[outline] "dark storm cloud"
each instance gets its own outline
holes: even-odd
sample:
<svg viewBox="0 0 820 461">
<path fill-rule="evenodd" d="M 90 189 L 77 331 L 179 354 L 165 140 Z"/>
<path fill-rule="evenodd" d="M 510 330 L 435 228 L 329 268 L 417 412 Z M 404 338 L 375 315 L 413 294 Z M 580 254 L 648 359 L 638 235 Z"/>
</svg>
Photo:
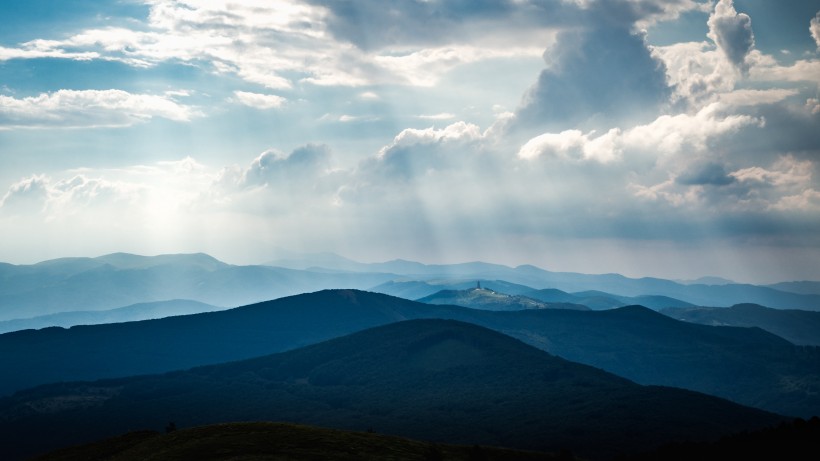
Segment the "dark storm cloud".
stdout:
<svg viewBox="0 0 820 461">
<path fill-rule="evenodd" d="M 563 129 L 590 122 L 607 122 L 657 114 L 658 108 L 668 100 L 670 93 L 663 63 L 653 57 L 642 36 L 631 32 L 628 28 L 617 26 L 602 26 L 587 29 L 567 31 L 561 34 L 554 48 L 547 50 L 545 58 L 549 64 L 547 69 L 543 70 L 534 86 L 528 91 L 517 114 L 520 124 Z"/>
<path fill-rule="evenodd" d="M 802 111 L 782 104 L 767 104 L 758 106 L 743 108 L 737 111 L 765 121 L 763 125 L 751 125 L 740 128 L 736 136 L 727 138 L 716 143 L 715 148 L 727 153 L 740 164 L 764 164 L 784 153 L 789 152 L 797 156 L 820 160 L 818 149 L 820 145 L 820 113 L 812 113 L 806 110 Z"/>
<path fill-rule="evenodd" d="M 751 18 L 746 13 L 739 13 L 735 10 L 732 0 L 721 0 L 716 6 L 714 12 L 708 21 L 709 31 L 709 36 L 718 46 L 732 65 L 744 73 L 748 73 L 749 65 L 746 61 L 747 56 L 754 48 L 754 37 Z"/>
<path fill-rule="evenodd" d="M 566 17 L 566 12 L 577 10 L 564 6 L 560 1 L 544 1 L 534 5 L 508 0 L 389 1 L 379 0 L 348 1 L 344 0 L 310 0 L 313 4 L 327 7 L 332 14 L 328 21 L 328 28 L 336 37 L 350 42 L 362 49 L 369 50 L 396 45 L 426 45 L 442 43 L 462 35 L 478 34 L 481 30 L 480 25 L 483 21 L 497 22 L 510 21 L 513 30 L 516 23 L 527 23 L 534 24 L 543 20 L 540 14 L 547 10 L 552 23 Z"/>
<path fill-rule="evenodd" d="M 591 23 L 630 28 L 639 22 L 649 22 L 677 17 L 680 12 L 697 8 L 699 4 L 690 0 L 593 0 L 576 2 L 565 0 L 364 0 L 357 1 L 340 0 L 309 0 L 312 4 L 326 7 L 332 14 L 328 20 L 329 28 L 336 37 L 353 43 L 362 49 L 374 49 L 396 45 L 415 45 L 439 43 L 458 37 L 478 37 L 500 27 L 510 34 L 528 27 L 550 27 L 571 28 Z"/>
<path fill-rule="evenodd" d="M 694 165 L 676 178 L 677 183 L 683 185 L 701 185 L 724 186 L 732 183 L 736 180 L 729 175 L 723 165 L 712 162 L 702 164 Z"/>
</svg>

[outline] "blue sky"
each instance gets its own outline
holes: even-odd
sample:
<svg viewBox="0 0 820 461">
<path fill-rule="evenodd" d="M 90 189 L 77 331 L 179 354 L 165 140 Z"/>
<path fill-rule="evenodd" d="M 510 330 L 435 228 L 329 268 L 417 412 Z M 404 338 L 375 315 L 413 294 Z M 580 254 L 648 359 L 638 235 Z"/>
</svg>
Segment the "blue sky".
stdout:
<svg viewBox="0 0 820 461">
<path fill-rule="evenodd" d="M 149 254 L 202 251 L 234 263 L 262 263 L 284 250 L 308 252 L 332 251 L 363 262 L 401 258 L 432 262 L 490 261 L 512 265 L 530 263 L 549 269 L 677 278 L 717 275 L 751 283 L 820 278 L 820 1 L 511 0 L 485 1 L 198 0 L 10 1 L 0 3 L 0 253 L 0 260 L 22 264 L 63 256 L 94 256 L 116 251 Z"/>
</svg>

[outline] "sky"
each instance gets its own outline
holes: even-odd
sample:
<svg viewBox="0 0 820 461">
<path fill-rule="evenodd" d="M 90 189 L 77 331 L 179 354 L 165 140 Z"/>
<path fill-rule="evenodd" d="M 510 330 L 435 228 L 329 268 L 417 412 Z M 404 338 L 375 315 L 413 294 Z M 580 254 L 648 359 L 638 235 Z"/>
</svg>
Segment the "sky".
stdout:
<svg viewBox="0 0 820 461">
<path fill-rule="evenodd" d="M 366 263 L 402 258 L 430 263 L 485 261 L 509 265 L 532 264 L 550 270 L 688 279 L 712 275 L 754 284 L 820 278 L 820 0 L 779 2 L 764 0 L 358 0 L 4 0 L 0 8 L 0 261 L 23 264 L 65 256 L 95 256 L 119 251 L 143 254 L 204 252 L 234 264 L 264 263 L 288 252 L 333 252 Z"/>
</svg>

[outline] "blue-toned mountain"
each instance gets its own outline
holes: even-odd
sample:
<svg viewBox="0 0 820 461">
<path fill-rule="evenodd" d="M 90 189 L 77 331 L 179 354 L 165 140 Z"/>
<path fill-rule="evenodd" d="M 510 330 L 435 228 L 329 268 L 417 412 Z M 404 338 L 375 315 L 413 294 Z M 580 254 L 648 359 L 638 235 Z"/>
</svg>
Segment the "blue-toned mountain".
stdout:
<svg viewBox="0 0 820 461">
<path fill-rule="evenodd" d="M 798 347 L 775 335 L 756 328 L 714 327 L 678 321 L 638 305 L 605 311 L 582 311 L 551 309 L 497 312 L 452 306 L 423 304 L 381 294 L 352 290 L 325 290 L 223 311 L 127 323 L 18 331 L 0 335 L 0 368 L 5 372 L 0 384 L 0 395 L 40 384 L 154 373 L 259 356 L 299 347 L 381 325 L 409 319 L 430 318 L 454 319 L 481 325 L 509 335 L 563 358 L 598 367 L 643 384 L 658 384 L 696 390 L 782 414 L 808 417 L 820 413 L 820 396 L 814 391 L 820 381 L 820 353 L 814 348 Z"/>
<path fill-rule="evenodd" d="M 0 445 L 7 460 L 38 451 L 87 441 L 141 427 L 158 428 L 172 421 L 185 426 L 228 421 L 270 420 L 299 422 L 346 429 L 372 428 L 378 432 L 440 442 L 489 445 L 549 451 L 568 449 L 584 457 L 596 459 L 638 452 L 678 440 L 714 440 L 725 434 L 771 426 L 785 418 L 698 393 L 665 387 L 642 386 L 598 369 L 561 359 L 494 331 L 468 323 L 449 320 L 412 320 L 399 322 L 276 355 L 164 374 L 91 382 L 53 384 L 21 392 L 0 401 Z"/>
<path fill-rule="evenodd" d="M 708 325 L 746 327 L 757 327 L 773 333 L 799 345 L 820 346 L 820 312 L 785 309 L 773 309 L 753 304 L 739 304 L 728 308 L 714 307 L 697 307 L 664 309 L 660 312 L 673 318 L 684 321 Z"/>
</svg>

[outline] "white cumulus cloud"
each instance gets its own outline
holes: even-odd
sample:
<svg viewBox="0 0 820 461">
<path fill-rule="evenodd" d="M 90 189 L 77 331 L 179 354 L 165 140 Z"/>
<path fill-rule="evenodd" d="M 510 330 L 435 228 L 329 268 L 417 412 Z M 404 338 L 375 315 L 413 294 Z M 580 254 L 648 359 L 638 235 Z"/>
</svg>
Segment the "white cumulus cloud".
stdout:
<svg viewBox="0 0 820 461">
<path fill-rule="evenodd" d="M 234 91 L 234 95 L 240 104 L 259 109 L 269 109 L 278 108 L 284 105 L 287 100 L 283 97 L 277 95 L 267 94 L 263 94 L 241 91 Z"/>
<path fill-rule="evenodd" d="M 543 156 L 575 160 L 593 160 L 603 163 L 614 161 L 622 158 L 624 152 L 643 155 L 650 154 L 657 156 L 677 154 L 689 149 L 699 151 L 706 149 L 709 141 L 715 138 L 735 131 L 745 126 L 762 124 L 763 120 L 748 115 L 724 114 L 726 106 L 719 103 L 713 103 L 694 114 L 663 115 L 648 124 L 640 125 L 624 130 L 613 128 L 601 135 L 593 131 L 585 134 L 578 130 L 568 130 L 558 133 L 546 133 L 531 139 L 520 148 L 518 156 L 525 159 L 532 159 Z"/>
</svg>

